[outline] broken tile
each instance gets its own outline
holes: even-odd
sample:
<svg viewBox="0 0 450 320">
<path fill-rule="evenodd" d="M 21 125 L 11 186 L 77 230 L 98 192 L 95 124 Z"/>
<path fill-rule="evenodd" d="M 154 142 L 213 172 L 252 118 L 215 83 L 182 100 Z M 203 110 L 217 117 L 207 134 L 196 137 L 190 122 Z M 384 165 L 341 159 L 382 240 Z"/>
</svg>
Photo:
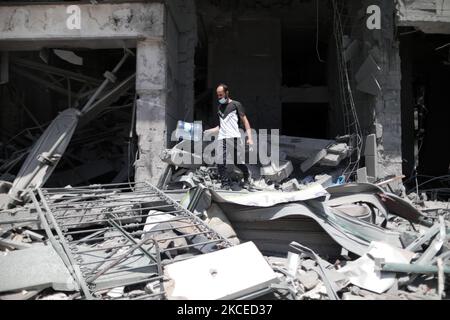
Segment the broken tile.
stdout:
<svg viewBox="0 0 450 320">
<path fill-rule="evenodd" d="M 167 277 L 173 280 L 174 287 L 168 294 L 170 298 L 202 300 L 232 299 L 244 296 L 268 287 L 269 285 L 277 280 L 277 276 L 257 248 L 251 241 L 243 244 L 211 253 L 198 256 L 188 260 L 174 263 L 166 266 L 165 271 Z"/>
</svg>

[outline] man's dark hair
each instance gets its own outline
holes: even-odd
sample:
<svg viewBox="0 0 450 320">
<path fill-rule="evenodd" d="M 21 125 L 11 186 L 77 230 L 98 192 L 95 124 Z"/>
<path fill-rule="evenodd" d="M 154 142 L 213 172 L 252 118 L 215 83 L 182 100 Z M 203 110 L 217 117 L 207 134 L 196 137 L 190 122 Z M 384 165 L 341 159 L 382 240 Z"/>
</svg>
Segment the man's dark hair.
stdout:
<svg viewBox="0 0 450 320">
<path fill-rule="evenodd" d="M 217 86 L 218 87 L 222 87 L 225 93 L 227 93 L 229 90 L 227 85 L 222 83 Z"/>
</svg>

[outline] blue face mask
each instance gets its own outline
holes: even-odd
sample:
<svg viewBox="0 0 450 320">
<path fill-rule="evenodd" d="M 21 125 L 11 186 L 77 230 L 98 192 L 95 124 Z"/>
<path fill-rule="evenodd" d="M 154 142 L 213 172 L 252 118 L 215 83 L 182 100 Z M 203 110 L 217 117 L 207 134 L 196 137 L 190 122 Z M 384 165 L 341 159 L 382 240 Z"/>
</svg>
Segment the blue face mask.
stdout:
<svg viewBox="0 0 450 320">
<path fill-rule="evenodd" d="M 217 101 L 221 104 L 223 104 L 227 103 L 227 99 L 224 97 L 220 99 Z"/>
</svg>

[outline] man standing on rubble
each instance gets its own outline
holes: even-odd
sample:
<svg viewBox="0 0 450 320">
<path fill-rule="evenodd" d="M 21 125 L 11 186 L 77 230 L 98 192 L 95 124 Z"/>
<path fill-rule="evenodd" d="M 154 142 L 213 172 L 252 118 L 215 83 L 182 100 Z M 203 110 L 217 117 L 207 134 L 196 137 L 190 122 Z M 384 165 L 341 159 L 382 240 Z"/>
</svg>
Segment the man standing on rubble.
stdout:
<svg viewBox="0 0 450 320">
<path fill-rule="evenodd" d="M 244 180 L 241 186 L 245 188 L 250 188 L 250 173 L 242 158 L 238 159 L 238 150 L 241 150 L 242 145 L 241 134 L 239 130 L 239 120 L 241 120 L 247 134 L 247 144 L 252 147 L 253 143 L 252 134 L 250 124 L 245 114 L 245 111 L 241 103 L 230 98 L 228 85 L 223 84 L 219 84 L 216 90 L 218 101 L 218 106 L 219 126 L 205 131 L 205 133 L 213 134 L 218 132 L 218 148 L 219 152 L 218 157 L 219 163 L 217 164 L 219 177 L 221 180 L 223 188 L 230 188 L 231 184 L 230 178 L 227 174 L 225 165 L 229 163 L 230 156 L 234 155 L 233 159 L 233 163 L 243 172 Z"/>
</svg>

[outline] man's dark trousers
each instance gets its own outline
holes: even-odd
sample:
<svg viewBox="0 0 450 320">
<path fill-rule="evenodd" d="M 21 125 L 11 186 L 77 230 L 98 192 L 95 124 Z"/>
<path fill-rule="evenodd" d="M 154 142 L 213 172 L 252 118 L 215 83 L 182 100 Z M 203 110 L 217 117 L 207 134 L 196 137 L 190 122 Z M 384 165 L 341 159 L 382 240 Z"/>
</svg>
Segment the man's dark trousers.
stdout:
<svg viewBox="0 0 450 320">
<path fill-rule="evenodd" d="M 230 164 L 230 158 L 227 164 L 227 154 L 229 159 L 232 152 L 233 156 L 232 163 L 242 171 L 244 175 L 244 180 L 248 180 L 250 175 L 248 168 L 245 164 L 245 149 L 242 143 L 240 138 L 228 138 L 217 141 L 220 144 L 218 149 L 219 153 L 219 160 L 222 160 L 222 164 L 217 164 L 219 177 L 224 181 L 228 181 L 229 179 L 226 172 L 226 165 Z M 240 154 L 238 154 L 238 150 L 242 150 Z"/>
</svg>

